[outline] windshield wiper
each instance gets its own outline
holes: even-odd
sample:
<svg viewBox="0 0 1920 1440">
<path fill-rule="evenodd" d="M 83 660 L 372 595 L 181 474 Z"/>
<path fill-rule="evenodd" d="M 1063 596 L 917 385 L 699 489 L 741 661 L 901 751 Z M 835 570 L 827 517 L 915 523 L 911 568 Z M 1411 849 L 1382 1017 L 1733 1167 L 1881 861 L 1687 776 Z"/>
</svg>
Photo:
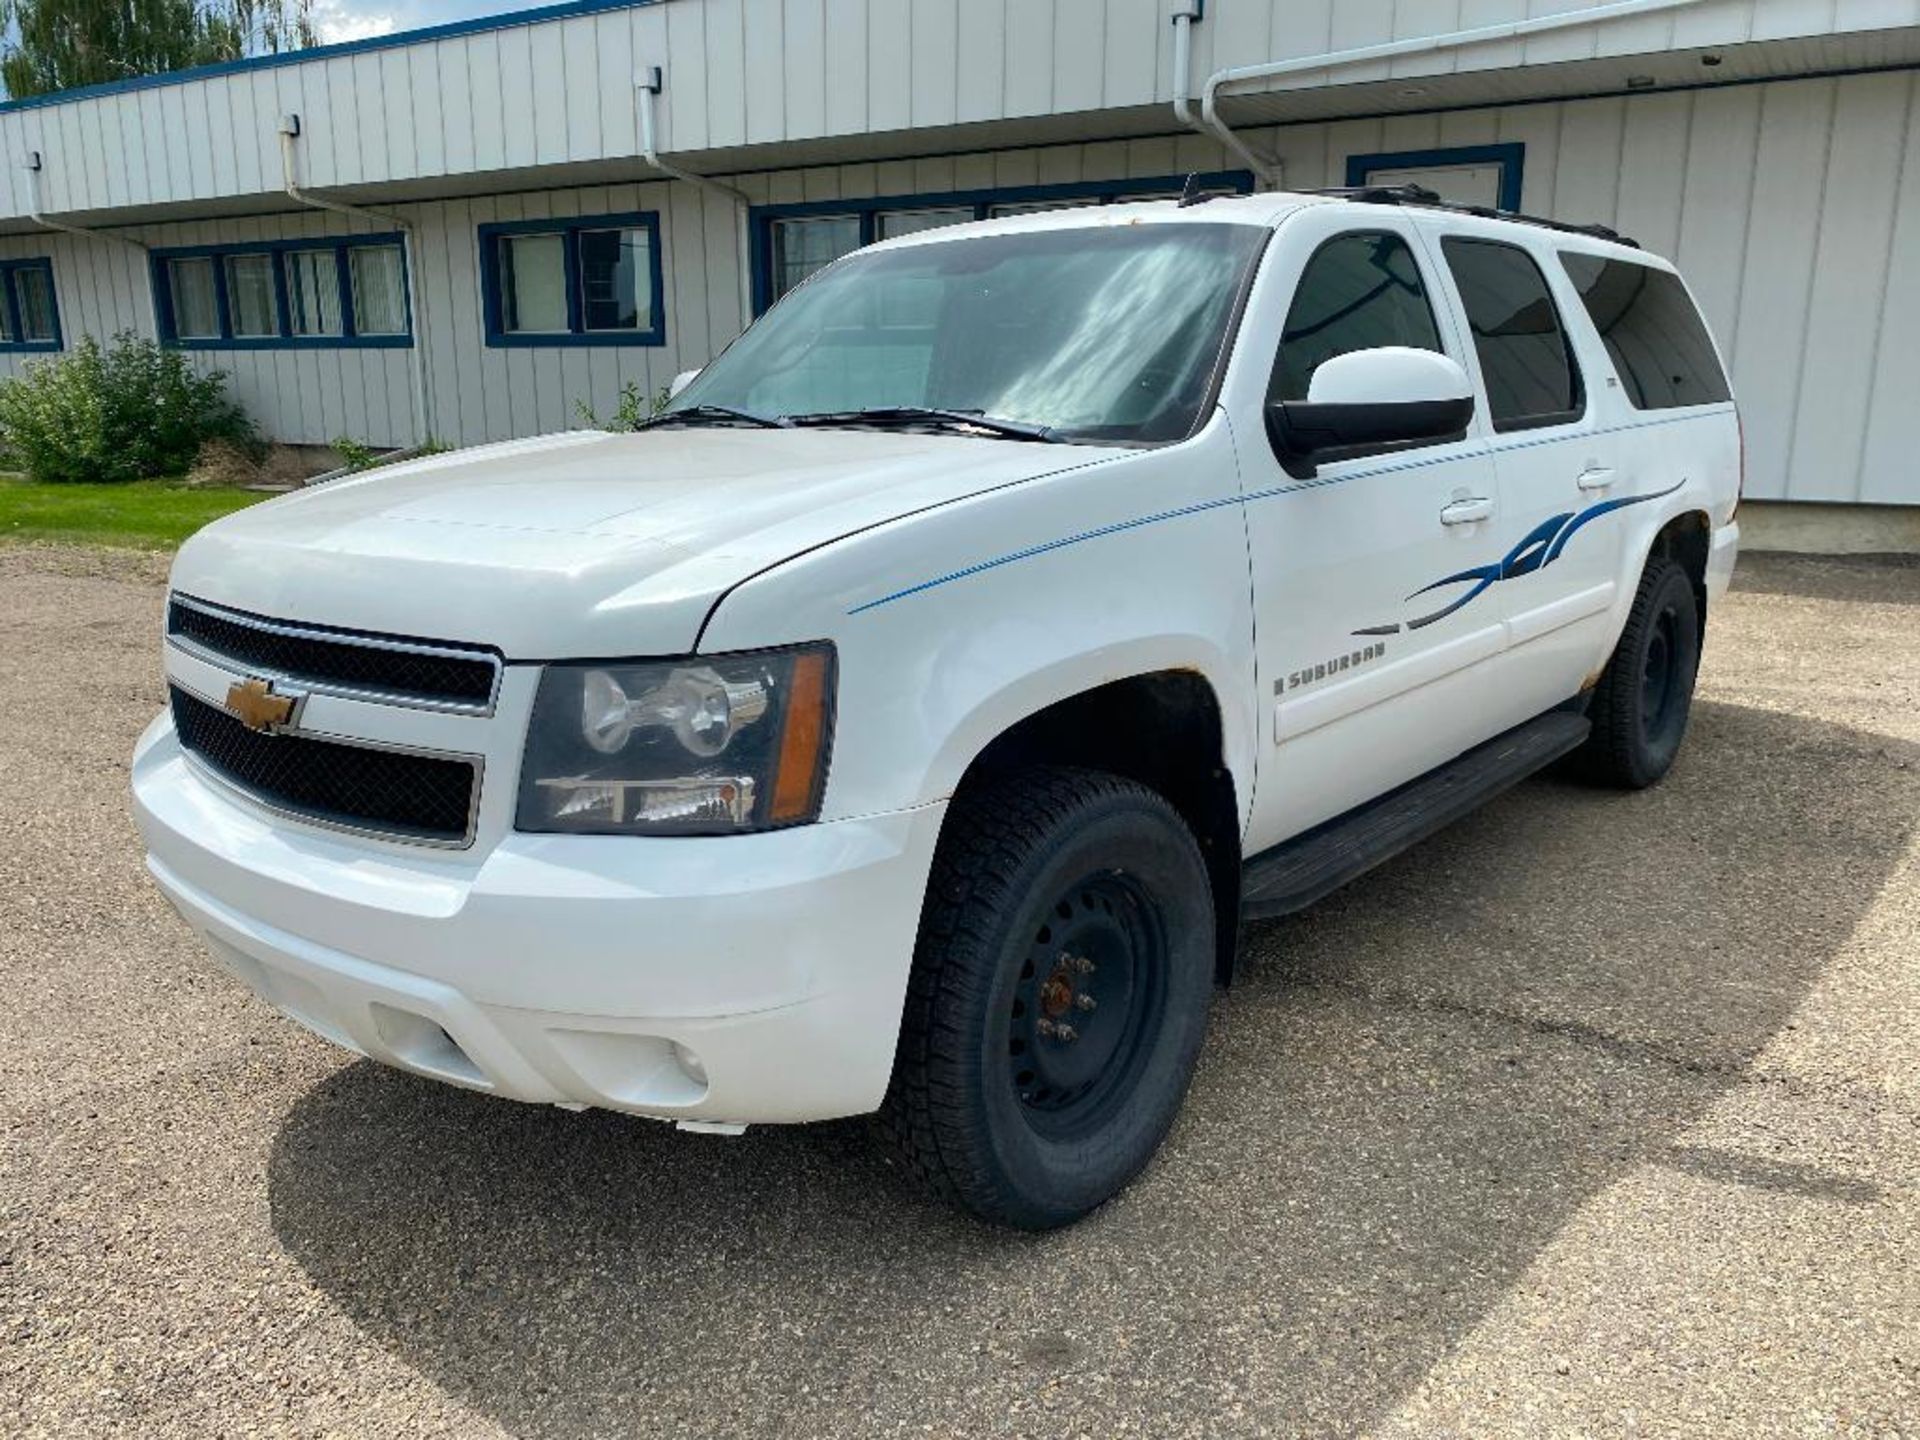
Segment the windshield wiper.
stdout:
<svg viewBox="0 0 1920 1440">
<path fill-rule="evenodd" d="M 989 416 L 980 411 L 907 406 L 890 406 L 834 412 L 818 412 L 787 417 L 789 423 L 805 426 L 865 425 L 885 427 L 939 426 L 984 431 L 1003 438 L 1052 443 L 1067 443 L 1052 427 Z"/>
<path fill-rule="evenodd" d="M 793 422 L 784 417 L 771 417 L 732 407 L 712 404 L 701 404 L 665 412 L 640 423 L 635 429 L 648 429 L 672 423 L 709 423 L 717 421 L 735 421 L 768 428 L 791 428 Z"/>
</svg>

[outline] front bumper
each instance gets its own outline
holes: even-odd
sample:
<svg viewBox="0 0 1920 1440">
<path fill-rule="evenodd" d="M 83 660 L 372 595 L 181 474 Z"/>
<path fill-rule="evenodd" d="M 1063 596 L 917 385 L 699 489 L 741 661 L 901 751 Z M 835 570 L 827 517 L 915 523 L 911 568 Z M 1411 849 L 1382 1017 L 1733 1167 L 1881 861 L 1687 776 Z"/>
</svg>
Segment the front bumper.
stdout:
<svg viewBox="0 0 1920 1440">
<path fill-rule="evenodd" d="M 666 1118 L 739 1123 L 807 1121 L 877 1108 L 889 1079 L 922 898 L 944 805 L 741 837 L 674 839 L 505 835 L 483 851 L 453 853 L 343 837 L 263 812 L 208 778 L 183 754 L 164 715 L 143 736 L 132 771 L 136 813 L 155 880 L 218 960 L 270 1004 L 316 1033 L 374 1059 L 463 1086 L 526 1101 L 603 1107 Z"/>
</svg>

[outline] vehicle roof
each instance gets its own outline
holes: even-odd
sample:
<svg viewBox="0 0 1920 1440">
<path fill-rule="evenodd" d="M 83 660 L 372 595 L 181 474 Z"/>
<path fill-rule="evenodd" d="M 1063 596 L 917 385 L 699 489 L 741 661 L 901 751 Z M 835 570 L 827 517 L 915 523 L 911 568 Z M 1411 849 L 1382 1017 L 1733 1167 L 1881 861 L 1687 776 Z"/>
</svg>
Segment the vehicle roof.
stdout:
<svg viewBox="0 0 1920 1440">
<path fill-rule="evenodd" d="M 1671 269 L 1665 261 L 1640 249 L 1631 242 L 1523 216 L 1496 215 L 1433 203 L 1400 203 L 1356 194 L 1276 191 L 1241 195 L 1214 195 L 1184 206 L 1171 198 L 1063 208 L 961 223 L 887 240 L 872 248 L 898 248 L 978 236 L 1157 223 L 1244 225 L 1275 228 L 1305 209 L 1331 206 L 1352 210 L 1360 223 L 1378 223 L 1384 214 L 1442 218 L 1450 230 L 1484 233 L 1506 239 L 1525 239 Z"/>
</svg>

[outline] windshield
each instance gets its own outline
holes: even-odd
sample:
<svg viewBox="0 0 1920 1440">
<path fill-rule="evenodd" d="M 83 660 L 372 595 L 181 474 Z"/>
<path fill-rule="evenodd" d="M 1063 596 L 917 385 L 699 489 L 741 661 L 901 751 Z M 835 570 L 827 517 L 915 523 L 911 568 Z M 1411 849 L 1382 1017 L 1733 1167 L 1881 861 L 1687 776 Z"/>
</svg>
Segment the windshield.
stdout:
<svg viewBox="0 0 1920 1440">
<path fill-rule="evenodd" d="M 1161 223 L 1060 229 L 953 239 L 851 255 L 798 287 L 740 337 L 674 400 L 667 413 L 722 406 L 764 417 L 823 416 L 898 408 L 967 412 L 1046 428 L 1062 439 L 1149 444 L 1189 434 L 1208 395 L 1239 289 L 1269 231 L 1237 224 Z"/>
</svg>

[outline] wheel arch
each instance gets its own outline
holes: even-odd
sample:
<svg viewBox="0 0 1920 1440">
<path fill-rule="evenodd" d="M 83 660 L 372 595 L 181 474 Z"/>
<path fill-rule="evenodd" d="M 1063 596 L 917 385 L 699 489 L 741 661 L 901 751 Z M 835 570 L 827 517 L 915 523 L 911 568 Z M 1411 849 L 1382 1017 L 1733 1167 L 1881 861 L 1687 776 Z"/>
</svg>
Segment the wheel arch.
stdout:
<svg viewBox="0 0 1920 1440">
<path fill-rule="evenodd" d="M 1224 984 L 1231 978 L 1238 927 L 1244 794 L 1230 763 L 1227 714 L 1213 680 L 1195 666 L 1176 666 L 1133 673 L 1061 695 L 1013 719 L 973 752 L 955 786 L 956 796 L 1030 765 L 1068 765 L 1100 770 L 1133 779 L 1160 794 L 1180 814 L 1198 839 L 1211 882 L 1215 914 L 1215 977 Z"/>
<path fill-rule="evenodd" d="M 1680 565 L 1687 574 L 1694 590 L 1700 638 L 1704 640 L 1708 601 L 1707 571 L 1712 542 L 1712 521 L 1706 509 L 1687 508 L 1666 519 L 1650 538 L 1634 578 L 1645 572 L 1646 566 L 1655 558 L 1671 559 Z"/>
</svg>

